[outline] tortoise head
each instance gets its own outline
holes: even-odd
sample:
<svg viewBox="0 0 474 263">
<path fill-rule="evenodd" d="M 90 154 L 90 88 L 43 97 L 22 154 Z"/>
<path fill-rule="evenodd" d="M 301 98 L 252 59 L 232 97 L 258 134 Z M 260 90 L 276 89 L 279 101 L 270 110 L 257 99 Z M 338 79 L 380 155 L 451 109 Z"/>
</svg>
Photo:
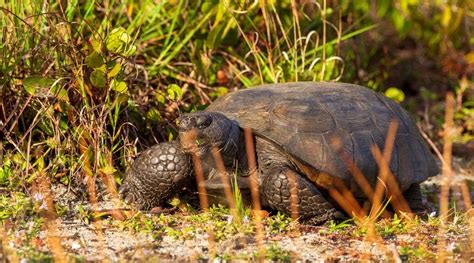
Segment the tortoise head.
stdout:
<svg viewBox="0 0 474 263">
<path fill-rule="evenodd" d="M 200 156 L 207 154 L 214 145 L 220 150 L 229 146 L 229 142 L 236 142 L 237 140 L 238 125 L 223 114 L 218 112 L 196 112 L 182 115 L 179 120 L 179 138 L 184 152 L 195 153 Z"/>
<path fill-rule="evenodd" d="M 130 204 L 141 210 L 147 210 L 157 206 L 161 206 L 171 197 L 176 194 L 185 186 L 193 181 L 192 164 L 190 156 L 183 151 L 177 141 L 162 143 L 155 145 L 144 151 L 138 156 L 127 173 L 122 185 L 120 186 L 119 193 L 126 203 Z"/>
</svg>

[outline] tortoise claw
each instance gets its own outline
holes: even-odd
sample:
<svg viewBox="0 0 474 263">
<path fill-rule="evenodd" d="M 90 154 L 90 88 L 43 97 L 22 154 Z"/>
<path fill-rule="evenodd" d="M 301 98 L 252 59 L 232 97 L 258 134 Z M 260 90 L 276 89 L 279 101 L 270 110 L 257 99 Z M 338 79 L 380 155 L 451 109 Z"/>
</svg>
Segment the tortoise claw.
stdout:
<svg viewBox="0 0 474 263">
<path fill-rule="evenodd" d="M 130 194 L 127 194 L 125 198 L 124 197 L 124 202 L 128 205 L 132 204 L 135 200 L 134 195 Z"/>
<path fill-rule="evenodd" d="M 129 187 L 127 183 L 125 183 L 119 187 L 119 194 L 121 197 L 125 196 L 128 191 L 129 191 Z"/>
<path fill-rule="evenodd" d="M 132 204 L 135 200 L 134 196 L 130 191 L 130 186 L 126 183 L 124 183 L 119 189 L 119 195 L 124 201 L 127 205 L 128 205 Z"/>
</svg>

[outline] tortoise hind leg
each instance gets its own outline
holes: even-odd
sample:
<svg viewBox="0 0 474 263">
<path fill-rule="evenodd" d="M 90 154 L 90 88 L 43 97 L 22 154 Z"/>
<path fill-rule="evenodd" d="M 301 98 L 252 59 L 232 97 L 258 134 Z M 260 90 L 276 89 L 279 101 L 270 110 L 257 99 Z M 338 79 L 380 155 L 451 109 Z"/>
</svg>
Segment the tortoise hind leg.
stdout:
<svg viewBox="0 0 474 263">
<path fill-rule="evenodd" d="M 418 183 L 415 183 L 410 186 L 403 194 L 403 195 L 409 206 L 412 211 L 413 212 L 419 214 L 417 213 L 422 213 L 427 212 L 428 209 L 429 211 L 429 207 L 424 204 L 423 201 L 420 186 Z"/>
<path fill-rule="evenodd" d="M 337 211 L 330 202 L 328 202 L 316 187 L 301 175 L 285 165 L 274 166 L 266 171 L 262 176 L 262 191 L 264 200 L 270 207 L 287 215 L 291 215 L 296 211 L 299 218 L 309 224 L 318 225 L 331 219 L 339 217 L 340 212 Z"/>
</svg>

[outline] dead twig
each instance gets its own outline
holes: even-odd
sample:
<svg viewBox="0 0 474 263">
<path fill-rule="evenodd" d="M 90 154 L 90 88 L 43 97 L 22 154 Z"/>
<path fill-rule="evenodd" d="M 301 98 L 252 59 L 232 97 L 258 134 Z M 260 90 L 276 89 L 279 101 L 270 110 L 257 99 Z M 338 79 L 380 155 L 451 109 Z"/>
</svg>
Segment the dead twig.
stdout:
<svg viewBox="0 0 474 263">
<path fill-rule="evenodd" d="M 257 247 L 259 251 L 259 259 L 263 260 L 265 257 L 265 251 L 263 245 L 263 232 L 262 217 L 259 188 L 258 180 L 257 175 L 257 167 L 253 134 L 251 128 L 244 128 L 244 136 L 245 140 L 246 152 L 248 160 L 248 164 L 250 180 L 250 187 L 252 200 L 252 204 L 254 211 L 254 221 L 256 229 L 256 237 Z"/>
<path fill-rule="evenodd" d="M 440 215 L 441 223 L 439 231 L 439 238 L 437 250 L 438 254 L 437 262 L 444 262 L 446 258 L 446 247 L 447 243 L 446 238 L 446 226 L 448 218 L 450 188 L 450 184 L 453 175 L 451 163 L 452 159 L 452 137 L 451 137 L 453 130 L 454 104 L 454 100 L 453 95 L 450 91 L 446 96 L 445 121 L 444 125 L 443 138 L 444 145 L 443 150 L 443 165 L 442 174 L 443 178 L 441 186 L 440 199 Z"/>
</svg>

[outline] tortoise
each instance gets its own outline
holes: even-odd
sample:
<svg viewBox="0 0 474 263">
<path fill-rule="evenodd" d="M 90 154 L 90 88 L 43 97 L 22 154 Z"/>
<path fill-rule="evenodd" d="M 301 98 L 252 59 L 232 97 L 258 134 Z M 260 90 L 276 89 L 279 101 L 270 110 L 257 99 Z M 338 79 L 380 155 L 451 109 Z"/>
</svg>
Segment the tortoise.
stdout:
<svg viewBox="0 0 474 263">
<path fill-rule="evenodd" d="M 338 183 L 342 183 L 361 202 L 367 198 L 352 175 L 353 165 L 360 170 L 373 188 L 377 182 L 379 168 L 370 148 L 375 145 L 383 151 L 390 123 L 394 119 L 398 124 L 389 167 L 405 199 L 413 210 L 423 209 L 419 183 L 440 172 L 434 158 L 409 114 L 399 105 L 381 94 L 367 88 L 353 84 L 326 82 L 296 82 L 279 84 L 267 84 L 226 94 L 210 104 L 205 111 L 183 114 L 179 119 L 179 141 L 161 143 L 145 151 L 136 159 L 126 177 L 120 191 L 126 199 L 145 209 L 161 204 L 183 186 L 194 182 L 191 153 L 197 154 L 202 160 L 206 186 L 220 188 L 216 175 L 216 167 L 211 154 L 212 147 L 218 148 L 227 172 L 237 172 L 239 178 L 247 178 L 249 174 L 243 128 L 252 129 L 257 163 L 257 174 L 261 203 L 270 208 L 291 215 L 291 181 L 296 181 L 297 207 L 301 220 L 316 224 L 341 216 L 340 208 L 327 192 Z M 192 140 L 188 139 L 190 133 L 194 136 Z"/>
</svg>

